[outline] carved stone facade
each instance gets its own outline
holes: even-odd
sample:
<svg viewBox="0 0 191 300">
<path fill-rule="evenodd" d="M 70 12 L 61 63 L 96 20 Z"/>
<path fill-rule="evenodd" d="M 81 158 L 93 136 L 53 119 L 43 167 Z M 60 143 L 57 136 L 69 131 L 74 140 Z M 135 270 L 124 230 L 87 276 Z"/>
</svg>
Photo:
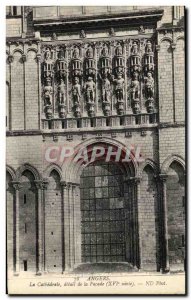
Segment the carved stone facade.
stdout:
<svg viewBox="0 0 191 300">
<path fill-rule="evenodd" d="M 133 7 L 121 8 L 105 7 L 92 11 L 90 7 L 74 7 L 74 19 L 61 7 L 22 7 L 24 15 L 23 23 L 20 15 L 14 16 L 12 7 L 7 7 L 6 85 L 7 97 L 7 229 L 8 271 L 16 275 L 27 271 L 39 274 L 50 272 L 62 273 L 74 270 L 82 264 L 100 262 L 118 262 L 127 263 L 133 270 L 154 271 L 185 270 L 185 159 L 184 128 L 185 124 L 184 73 L 184 11 L 175 7 Z M 87 148 L 90 156 L 94 146 L 100 147 L 104 146 L 116 153 L 117 149 L 121 149 L 123 160 L 128 154 L 128 149 L 133 145 L 141 150 L 141 161 L 137 162 L 135 158 L 136 149 L 132 150 L 130 163 L 103 162 L 98 160 L 85 166 L 81 159 L 77 160 L 80 148 Z M 70 161 L 60 162 L 60 147 L 68 144 L 75 149 Z M 51 162 L 46 160 L 45 153 L 50 146 L 55 149 Z"/>
<path fill-rule="evenodd" d="M 41 46 L 42 56 L 41 62 L 43 71 L 42 84 L 44 87 L 44 106 L 42 112 L 42 116 L 46 119 L 51 119 L 79 117 L 110 116 L 146 113 L 157 113 L 157 99 L 155 91 L 156 82 L 154 74 L 154 67 L 156 63 L 156 54 L 155 43 L 150 35 L 138 39 L 122 39 L 116 38 L 113 42 L 109 40 L 105 41 L 69 43 L 63 43 L 56 40 L 55 43 L 43 42 Z M 128 89 L 129 81 L 131 83 Z"/>
</svg>

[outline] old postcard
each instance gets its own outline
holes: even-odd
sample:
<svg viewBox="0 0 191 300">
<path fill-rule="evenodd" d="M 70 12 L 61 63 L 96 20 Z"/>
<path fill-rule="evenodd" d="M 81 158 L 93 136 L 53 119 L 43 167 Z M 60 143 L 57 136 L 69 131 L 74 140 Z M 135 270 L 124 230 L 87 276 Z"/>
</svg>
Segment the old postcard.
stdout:
<svg viewBox="0 0 191 300">
<path fill-rule="evenodd" d="M 184 23 L 185 8 L 180 6 L 6 6 L 6 152 L 7 173 L 6 177 L 7 239 L 7 294 L 150 294 L 185 294 L 186 259 L 185 210 L 186 205 L 185 190 L 185 78 Z"/>
</svg>

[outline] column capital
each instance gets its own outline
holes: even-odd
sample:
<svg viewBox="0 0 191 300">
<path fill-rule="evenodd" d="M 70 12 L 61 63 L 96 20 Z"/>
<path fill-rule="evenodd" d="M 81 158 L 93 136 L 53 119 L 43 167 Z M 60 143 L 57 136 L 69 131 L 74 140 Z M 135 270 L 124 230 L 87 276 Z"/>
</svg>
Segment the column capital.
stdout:
<svg viewBox="0 0 191 300">
<path fill-rule="evenodd" d="M 67 189 L 69 186 L 69 182 L 64 181 L 60 181 L 60 183 L 63 189 Z"/>
<path fill-rule="evenodd" d="M 27 58 L 26 54 L 23 54 L 22 57 L 22 61 L 24 64 L 27 60 Z"/>
<path fill-rule="evenodd" d="M 39 52 L 36 56 L 37 62 L 40 63 L 41 61 L 41 54 Z"/>
<path fill-rule="evenodd" d="M 21 183 L 18 181 L 12 181 L 13 188 L 16 190 L 20 190 L 22 187 Z"/>
<path fill-rule="evenodd" d="M 163 173 L 160 174 L 157 176 L 155 178 L 158 179 L 163 182 L 167 182 L 166 181 L 168 177 L 168 175 L 166 174 L 161 174 Z M 158 177 L 159 178 L 157 178 L 157 177 Z"/>
<path fill-rule="evenodd" d="M 48 187 L 49 182 L 46 178 L 44 181 L 43 179 L 43 185 L 42 183 L 43 189 L 44 190 L 46 190 Z"/>
<path fill-rule="evenodd" d="M 34 180 L 34 183 L 37 189 L 42 189 L 40 190 L 47 189 L 48 184 L 49 184 L 48 180 Z"/>
<path fill-rule="evenodd" d="M 43 181 L 41 180 L 34 180 L 34 183 L 37 189 L 41 189 L 42 191 L 43 187 Z"/>
<path fill-rule="evenodd" d="M 79 187 L 80 185 L 80 183 L 74 182 L 72 183 L 71 183 L 73 187 Z"/>
<path fill-rule="evenodd" d="M 141 179 L 140 177 L 130 177 L 128 178 L 127 176 L 125 179 L 124 177 L 124 182 L 128 183 L 132 185 L 139 184 Z"/>
<path fill-rule="evenodd" d="M 171 45 L 171 49 L 174 50 L 176 49 L 176 43 L 172 43 Z"/>
<path fill-rule="evenodd" d="M 8 59 L 9 64 L 13 63 L 14 59 L 14 56 L 10 54 L 9 54 L 7 59 Z"/>
</svg>

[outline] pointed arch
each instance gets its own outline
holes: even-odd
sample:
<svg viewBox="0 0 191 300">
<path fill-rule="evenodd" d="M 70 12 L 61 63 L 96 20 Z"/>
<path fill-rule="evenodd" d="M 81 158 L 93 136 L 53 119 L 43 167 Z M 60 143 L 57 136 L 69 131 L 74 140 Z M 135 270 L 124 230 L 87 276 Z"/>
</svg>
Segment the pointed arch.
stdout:
<svg viewBox="0 0 191 300">
<path fill-rule="evenodd" d="M 154 176 L 155 175 L 157 175 L 158 171 L 158 167 L 156 163 L 152 160 L 150 159 L 146 159 L 142 165 L 140 167 L 140 177 L 142 177 L 143 172 L 146 167 L 149 166 L 151 168 L 152 168 Z"/>
<path fill-rule="evenodd" d="M 183 168 L 185 172 L 185 162 L 182 156 L 174 154 L 173 154 L 169 156 L 168 156 L 163 163 L 161 167 L 161 173 L 163 174 L 167 174 L 169 167 L 172 163 L 174 161 L 178 162 Z"/>
</svg>

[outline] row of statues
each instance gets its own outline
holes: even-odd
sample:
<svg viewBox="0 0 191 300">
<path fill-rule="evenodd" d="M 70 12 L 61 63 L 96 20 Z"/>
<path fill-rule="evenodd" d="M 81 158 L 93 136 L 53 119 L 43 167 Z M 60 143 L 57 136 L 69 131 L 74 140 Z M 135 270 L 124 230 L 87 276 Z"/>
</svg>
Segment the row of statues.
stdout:
<svg viewBox="0 0 191 300">
<path fill-rule="evenodd" d="M 122 74 L 118 73 L 116 78 L 112 74 L 108 79 L 108 76 L 100 77 L 101 87 L 101 94 L 103 106 L 107 103 L 107 110 L 109 104 L 111 100 L 111 95 L 112 91 L 111 86 L 111 82 L 114 86 L 114 92 L 117 102 L 122 103 L 124 100 L 125 85 L 125 81 Z M 96 88 L 96 84 L 91 76 L 88 77 L 83 87 L 80 83 L 80 80 L 78 76 L 74 77 L 72 88 L 71 91 L 74 107 L 78 108 L 78 114 L 82 95 L 83 92 L 86 100 L 86 104 L 91 106 L 91 109 L 95 101 Z M 133 102 L 140 98 L 140 84 L 139 75 L 137 72 L 133 72 L 130 87 L 130 97 Z M 154 79 L 152 73 L 150 71 L 144 79 L 144 90 L 146 99 L 150 99 L 154 97 Z M 52 79 L 48 76 L 45 81 L 44 90 L 44 106 L 51 106 L 53 94 Z M 58 105 L 64 105 L 66 96 L 66 86 L 64 81 L 61 77 L 57 90 Z"/>
</svg>

